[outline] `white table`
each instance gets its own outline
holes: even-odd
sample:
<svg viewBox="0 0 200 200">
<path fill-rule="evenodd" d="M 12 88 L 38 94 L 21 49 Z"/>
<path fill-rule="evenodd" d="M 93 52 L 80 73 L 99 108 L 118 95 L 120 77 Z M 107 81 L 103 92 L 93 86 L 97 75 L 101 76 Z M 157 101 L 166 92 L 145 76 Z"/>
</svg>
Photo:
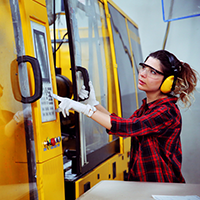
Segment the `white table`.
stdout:
<svg viewBox="0 0 200 200">
<path fill-rule="evenodd" d="M 147 182 L 143 182 L 115 181 L 109 180 L 111 181 L 102 181 L 100 182 L 85 193 L 78 198 L 78 200 L 153 200 L 152 194 L 153 195 L 173 195 L 173 196 L 177 195 L 181 196 L 190 195 L 196 195 L 200 196 L 200 184 L 193 184 L 171 183 L 161 183 Z"/>
</svg>

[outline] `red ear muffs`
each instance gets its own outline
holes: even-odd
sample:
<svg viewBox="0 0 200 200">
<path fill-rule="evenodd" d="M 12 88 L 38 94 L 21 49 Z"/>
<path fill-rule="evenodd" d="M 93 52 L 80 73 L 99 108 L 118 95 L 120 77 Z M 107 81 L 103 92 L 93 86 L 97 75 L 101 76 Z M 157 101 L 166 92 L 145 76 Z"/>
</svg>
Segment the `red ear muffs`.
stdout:
<svg viewBox="0 0 200 200">
<path fill-rule="evenodd" d="M 174 81 L 174 75 L 170 75 L 172 76 L 167 77 L 163 82 L 160 88 L 161 92 L 166 94 L 167 93 L 171 92 Z"/>
</svg>

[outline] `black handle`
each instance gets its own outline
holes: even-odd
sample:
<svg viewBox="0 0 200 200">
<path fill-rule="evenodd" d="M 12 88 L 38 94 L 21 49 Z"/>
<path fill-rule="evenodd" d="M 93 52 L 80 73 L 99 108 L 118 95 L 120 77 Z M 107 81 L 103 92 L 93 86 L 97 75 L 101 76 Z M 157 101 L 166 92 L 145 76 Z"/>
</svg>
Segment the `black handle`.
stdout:
<svg viewBox="0 0 200 200">
<path fill-rule="evenodd" d="M 80 71 L 82 73 L 84 85 L 86 90 L 90 93 L 89 80 L 89 74 L 87 70 L 88 69 L 82 68 L 84 67 L 77 66 L 76 69 L 76 71 Z M 88 98 L 84 99 L 83 99 L 79 97 L 79 101 L 83 101 L 87 99 Z"/>
<path fill-rule="evenodd" d="M 11 63 L 11 80 L 13 93 L 16 100 L 21 102 L 24 103 L 32 103 L 41 98 L 42 94 L 42 77 L 39 63 L 37 59 L 33 57 L 29 56 L 19 56 L 18 58 Z M 28 97 L 24 97 L 21 93 L 19 84 L 18 71 L 18 65 L 21 63 L 26 63 L 24 62 L 28 62 L 31 64 L 34 75 L 35 85 L 35 92 L 33 96 Z"/>
</svg>

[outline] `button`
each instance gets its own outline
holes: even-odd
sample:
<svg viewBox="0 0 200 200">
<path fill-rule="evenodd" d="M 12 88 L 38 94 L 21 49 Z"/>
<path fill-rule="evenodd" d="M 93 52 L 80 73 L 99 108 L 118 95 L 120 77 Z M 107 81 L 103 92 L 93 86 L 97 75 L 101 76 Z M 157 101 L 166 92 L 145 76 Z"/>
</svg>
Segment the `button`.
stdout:
<svg viewBox="0 0 200 200">
<path fill-rule="evenodd" d="M 47 145 L 51 145 L 51 141 L 49 137 L 47 139 Z"/>
<path fill-rule="evenodd" d="M 57 141 L 60 142 L 61 141 L 61 137 L 57 137 Z"/>
<path fill-rule="evenodd" d="M 54 146 L 55 146 L 55 142 L 56 143 L 54 138 L 52 138 L 51 141 L 51 145 Z"/>
<path fill-rule="evenodd" d="M 49 137 L 47 137 L 47 141 L 45 142 L 47 146 L 47 149 L 50 149 L 51 141 Z"/>
</svg>

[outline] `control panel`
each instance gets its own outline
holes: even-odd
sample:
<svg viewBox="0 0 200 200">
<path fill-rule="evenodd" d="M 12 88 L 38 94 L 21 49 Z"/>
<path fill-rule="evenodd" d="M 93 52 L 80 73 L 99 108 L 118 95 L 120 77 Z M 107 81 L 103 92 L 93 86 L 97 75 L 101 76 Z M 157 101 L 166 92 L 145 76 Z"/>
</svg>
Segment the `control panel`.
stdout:
<svg viewBox="0 0 200 200">
<path fill-rule="evenodd" d="M 45 151 L 59 147 L 60 147 L 61 143 L 60 145 L 61 141 L 61 137 L 59 135 L 58 137 L 50 138 L 48 136 L 46 140 L 45 140 L 43 144 L 44 144 L 44 149 L 43 150 Z"/>
</svg>

